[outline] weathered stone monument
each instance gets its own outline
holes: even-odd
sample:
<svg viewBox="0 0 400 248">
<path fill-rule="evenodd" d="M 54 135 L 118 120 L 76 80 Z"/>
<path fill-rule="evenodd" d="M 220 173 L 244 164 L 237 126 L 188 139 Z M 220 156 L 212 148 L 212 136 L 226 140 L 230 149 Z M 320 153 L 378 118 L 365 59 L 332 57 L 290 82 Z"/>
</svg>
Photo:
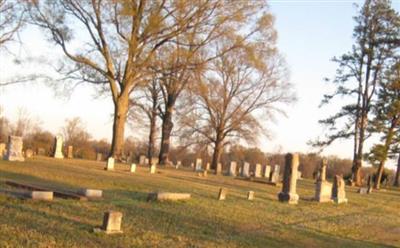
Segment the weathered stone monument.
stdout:
<svg viewBox="0 0 400 248">
<path fill-rule="evenodd" d="M 114 170 L 114 159 L 113 157 L 109 157 L 107 161 L 106 167 L 105 170 Z"/>
<path fill-rule="evenodd" d="M 262 176 L 262 168 L 261 164 L 256 164 L 255 167 L 254 173 L 254 177 L 258 178 Z"/>
<path fill-rule="evenodd" d="M 144 160 L 146 160 L 146 156 L 142 155 L 139 157 L 139 165 L 146 165 L 146 161 Z"/>
<path fill-rule="evenodd" d="M 122 233 L 121 228 L 122 218 L 122 214 L 121 212 L 113 211 L 109 211 L 104 213 L 103 222 L 103 226 L 102 224 L 101 230 L 95 229 L 95 233 L 97 231 L 103 231 L 107 234 L 109 234 Z"/>
<path fill-rule="evenodd" d="M 205 170 L 208 171 L 210 170 L 210 163 L 208 163 L 210 162 L 206 163 L 206 167 Z"/>
<path fill-rule="evenodd" d="M 34 200 L 52 201 L 53 199 L 53 192 L 49 191 L 32 191 L 29 193 L 29 197 Z"/>
<path fill-rule="evenodd" d="M 280 165 L 275 165 L 274 168 L 273 172 L 271 173 L 269 181 L 272 183 L 278 184 L 280 181 Z"/>
<path fill-rule="evenodd" d="M 16 136 L 9 136 L 9 140 L 7 148 L 6 160 L 11 161 L 23 161 L 25 160 L 22 153 L 23 145 L 23 141 L 22 137 Z"/>
<path fill-rule="evenodd" d="M 3 159 L 5 157 L 6 153 L 6 144 L 4 143 L 0 143 L 0 159 Z"/>
<path fill-rule="evenodd" d="M 86 197 L 94 199 L 95 198 L 102 198 L 102 190 L 94 189 L 82 189 L 78 191 L 78 194 Z"/>
<path fill-rule="evenodd" d="M 292 154 L 288 153 L 285 157 L 285 168 L 284 172 L 283 183 L 282 192 L 279 193 L 278 196 L 279 201 L 284 202 L 286 202 L 290 204 L 297 204 L 298 202 L 299 197 L 297 193 L 296 192 L 297 178 L 297 174 L 299 163 L 299 157 L 297 153 Z"/>
<path fill-rule="evenodd" d="M 247 200 L 252 200 L 250 201 L 254 200 L 254 191 L 248 191 Z"/>
<path fill-rule="evenodd" d="M 156 172 L 156 165 L 154 164 L 153 163 L 150 167 L 150 174 L 155 174 Z"/>
<path fill-rule="evenodd" d="M 230 176 L 236 176 L 236 171 L 237 163 L 235 161 L 231 161 L 230 164 L 228 174 Z"/>
<path fill-rule="evenodd" d="M 328 163 L 326 159 L 323 159 L 320 166 L 319 171 L 319 178 L 318 178 L 316 183 L 315 200 L 319 202 L 331 202 L 332 184 L 327 181 L 326 180 L 326 175 L 327 163 Z"/>
<path fill-rule="evenodd" d="M 55 143 L 54 158 L 63 159 L 64 157 L 62 152 L 63 144 L 63 137 L 61 135 L 57 135 L 55 139 Z"/>
<path fill-rule="evenodd" d="M 346 197 L 345 190 L 345 183 L 342 177 L 343 176 L 337 175 L 334 178 L 334 180 L 332 190 L 332 200 L 336 203 L 340 204 L 341 203 L 347 203 L 348 201 Z"/>
<path fill-rule="evenodd" d="M 243 165 L 241 175 L 242 177 L 246 177 L 246 178 L 250 177 L 250 164 L 248 162 L 244 162 Z"/>
<path fill-rule="evenodd" d="M 101 161 L 102 159 L 102 153 L 97 153 L 96 156 L 96 161 Z"/>
<path fill-rule="evenodd" d="M 268 179 L 270 178 L 271 170 L 271 166 L 269 165 L 265 165 L 263 169 L 263 177 L 267 178 Z"/>
<path fill-rule="evenodd" d="M 215 173 L 216 175 L 220 175 L 222 172 L 222 163 L 217 163 L 217 168 L 216 166 Z"/>
<path fill-rule="evenodd" d="M 67 158 L 70 159 L 74 158 L 73 157 L 73 146 L 69 145 L 71 146 L 68 146 L 67 154 Z"/>
<path fill-rule="evenodd" d="M 191 194 L 185 193 L 179 193 L 161 192 L 154 192 L 148 194 L 147 201 L 170 201 L 187 200 L 191 198 Z"/>
<path fill-rule="evenodd" d="M 31 149 L 26 149 L 25 153 L 25 157 L 27 158 L 31 158 L 33 155 L 33 150 Z"/>
<path fill-rule="evenodd" d="M 218 200 L 224 200 L 226 199 L 226 195 L 228 191 L 226 188 L 220 188 L 220 190 L 218 196 Z"/>
<path fill-rule="evenodd" d="M 135 173 L 136 171 L 136 164 L 134 163 L 132 163 L 130 167 L 130 171 L 131 173 Z"/>
<path fill-rule="evenodd" d="M 202 170 L 202 159 L 197 158 L 195 163 L 194 170 L 195 171 L 197 172 Z"/>
</svg>

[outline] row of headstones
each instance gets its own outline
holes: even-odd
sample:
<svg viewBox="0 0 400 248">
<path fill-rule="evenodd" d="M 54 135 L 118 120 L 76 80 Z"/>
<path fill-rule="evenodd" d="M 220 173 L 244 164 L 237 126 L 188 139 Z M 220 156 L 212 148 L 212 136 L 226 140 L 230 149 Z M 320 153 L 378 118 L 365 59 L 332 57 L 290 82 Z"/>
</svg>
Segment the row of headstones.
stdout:
<svg viewBox="0 0 400 248">
<path fill-rule="evenodd" d="M 6 144 L 2 143 L 0 145 L 0 156 L 6 160 L 11 161 L 23 161 L 25 160 L 23 152 L 23 138 L 19 136 L 9 136 L 8 143 L 7 142 L 7 147 L 6 149 Z M 64 158 L 62 151 L 63 144 L 63 140 L 62 136 L 57 136 L 56 139 L 56 145 L 54 154 L 54 158 Z M 69 145 L 68 149 L 68 153 L 67 157 L 72 159 L 73 155 L 73 147 Z M 26 158 L 27 157 L 31 157 L 33 155 L 33 151 L 29 149 L 27 149 L 25 153 Z"/>
</svg>

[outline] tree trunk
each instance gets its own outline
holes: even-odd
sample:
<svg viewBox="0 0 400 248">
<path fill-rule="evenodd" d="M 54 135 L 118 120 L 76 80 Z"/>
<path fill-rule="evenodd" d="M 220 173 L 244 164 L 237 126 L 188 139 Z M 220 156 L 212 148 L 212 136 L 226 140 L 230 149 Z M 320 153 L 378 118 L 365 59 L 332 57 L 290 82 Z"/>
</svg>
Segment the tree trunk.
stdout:
<svg viewBox="0 0 400 248">
<path fill-rule="evenodd" d="M 219 160 L 220 162 L 220 158 L 222 151 L 222 140 L 218 138 L 217 139 L 214 145 L 215 146 L 214 149 L 212 161 L 211 168 L 214 169 L 215 169 L 215 174 L 218 174 L 217 168 L 218 166 Z"/>
<path fill-rule="evenodd" d="M 355 164 L 354 164 L 352 169 L 353 175 L 353 182 L 354 180 L 356 186 L 362 186 L 361 172 L 362 162 L 363 148 L 365 136 L 365 132 L 367 117 L 364 112 L 361 118 L 360 123 L 359 133 L 358 148 L 356 160 Z"/>
<path fill-rule="evenodd" d="M 162 121 L 162 133 L 160 151 L 159 157 L 159 161 L 160 165 L 167 165 L 170 163 L 169 159 L 170 139 L 171 134 L 173 127 L 172 117 L 173 113 L 173 106 L 171 103 L 167 105 Z"/>
<path fill-rule="evenodd" d="M 395 178 L 394 185 L 395 186 L 399 187 L 400 185 L 400 153 L 399 151 L 399 156 L 397 166 L 397 170 Z"/>
<path fill-rule="evenodd" d="M 149 137 L 148 150 L 147 155 L 149 159 L 149 165 L 153 164 L 152 163 L 152 159 L 154 155 L 155 145 L 156 126 L 156 123 L 157 113 L 155 109 L 152 110 L 150 121 L 150 128 Z"/>
<path fill-rule="evenodd" d="M 112 141 L 110 154 L 109 156 L 114 158 L 115 159 L 120 159 L 124 152 L 124 134 L 127 117 L 129 103 L 128 99 L 130 99 L 126 96 L 122 95 L 114 103 L 115 110 L 114 114 L 113 131 Z"/>
</svg>

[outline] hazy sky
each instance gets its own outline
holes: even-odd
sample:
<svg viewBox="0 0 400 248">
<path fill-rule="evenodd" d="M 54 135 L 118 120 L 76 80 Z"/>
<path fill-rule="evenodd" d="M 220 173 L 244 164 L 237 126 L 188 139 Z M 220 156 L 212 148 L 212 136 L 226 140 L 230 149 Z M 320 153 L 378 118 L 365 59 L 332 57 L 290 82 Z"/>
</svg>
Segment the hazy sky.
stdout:
<svg viewBox="0 0 400 248">
<path fill-rule="evenodd" d="M 324 93 L 329 93 L 333 88 L 322 80 L 326 77 L 332 77 L 335 72 L 336 66 L 330 59 L 351 49 L 352 41 L 352 31 L 354 24 L 352 17 L 357 13 L 353 3 L 363 4 L 363 1 L 295 1 L 276 0 L 270 2 L 271 10 L 276 17 L 276 28 L 278 32 L 278 47 L 286 59 L 291 73 L 291 81 L 297 90 L 298 102 L 287 109 L 288 118 L 280 116 L 275 123 L 264 123 L 272 131 L 273 137 L 269 140 L 263 139 L 259 146 L 264 151 L 275 151 L 279 149 L 283 152 L 307 152 L 312 150 L 306 143 L 325 132 L 317 121 L 335 112 L 340 106 L 340 100 L 334 105 L 322 108 L 317 108 Z M 80 116 L 85 122 L 90 133 L 96 138 L 104 138 L 111 139 L 111 129 L 112 125 L 111 116 L 113 109 L 111 98 L 94 99 L 94 92 L 88 87 L 78 87 L 69 99 L 55 95 L 53 90 L 44 85 L 34 85 L 16 86 L 0 89 L 0 104 L 5 110 L 5 114 L 11 119 L 16 118 L 16 112 L 18 108 L 24 108 L 42 120 L 43 127 L 55 133 L 62 127 L 66 118 Z M 59 50 L 44 42 L 40 32 L 31 28 L 25 30 L 21 36 L 24 43 L 23 47 L 14 46 L 10 49 L 14 54 L 24 56 L 47 55 L 52 58 L 62 55 Z M 21 68 L 10 66 L 11 57 L 5 52 L 0 50 L 0 80 L 7 78 L 19 72 Z M 324 154 L 334 154 L 344 157 L 350 158 L 352 154 L 352 144 L 348 141 L 341 141 L 334 144 L 326 150 Z M 45 67 L 31 66 L 23 70 L 33 70 L 39 72 L 45 72 Z M 400 0 L 395 0 L 392 5 L 400 11 Z M 133 132 L 128 129 L 128 135 Z"/>
</svg>

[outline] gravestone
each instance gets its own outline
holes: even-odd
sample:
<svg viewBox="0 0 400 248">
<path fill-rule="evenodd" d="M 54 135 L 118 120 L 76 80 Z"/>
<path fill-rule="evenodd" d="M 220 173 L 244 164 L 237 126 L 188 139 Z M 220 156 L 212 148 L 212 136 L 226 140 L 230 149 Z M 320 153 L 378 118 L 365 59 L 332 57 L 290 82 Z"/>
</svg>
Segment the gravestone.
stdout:
<svg viewBox="0 0 400 248">
<path fill-rule="evenodd" d="M 37 154 L 40 156 L 45 156 L 46 154 L 46 150 L 43 148 L 38 148 L 37 150 Z"/>
<path fill-rule="evenodd" d="M 73 157 L 73 146 L 68 146 L 67 157 L 68 159 L 72 159 Z"/>
<path fill-rule="evenodd" d="M 147 158 L 145 158 L 144 163 L 144 165 L 148 165 L 149 163 L 149 159 Z"/>
<path fill-rule="evenodd" d="M 275 165 L 274 168 L 273 172 L 271 173 L 269 181 L 272 183 L 276 183 L 275 184 L 279 183 L 280 179 L 280 165 Z"/>
<path fill-rule="evenodd" d="M 55 143 L 54 158 L 63 159 L 64 157 L 62 152 L 63 144 L 63 139 L 61 135 L 57 135 L 55 139 Z"/>
<path fill-rule="evenodd" d="M 102 198 L 102 190 L 94 189 L 82 189 L 78 191 L 78 194 L 89 198 Z"/>
<path fill-rule="evenodd" d="M 36 200 L 52 201 L 53 199 L 53 192 L 49 191 L 31 191 L 29 196 L 30 196 L 31 199 Z"/>
<path fill-rule="evenodd" d="M 22 137 L 16 136 L 9 136 L 9 140 L 7 149 L 6 160 L 11 161 L 23 161 L 25 160 L 22 153 L 23 144 L 23 140 Z"/>
<path fill-rule="evenodd" d="M 140 155 L 139 160 L 139 165 L 146 165 L 146 161 L 144 160 L 146 160 L 146 156 L 142 155 Z"/>
<path fill-rule="evenodd" d="M 25 152 L 25 157 L 27 158 L 31 158 L 33 155 L 33 150 L 31 149 L 27 149 Z"/>
<path fill-rule="evenodd" d="M 236 171 L 237 163 L 235 161 L 231 161 L 230 164 L 228 174 L 230 176 L 236 176 Z"/>
<path fill-rule="evenodd" d="M 327 163 L 328 163 L 326 159 L 323 159 L 320 166 L 319 171 L 319 178 L 318 178 L 316 183 L 315 200 L 319 202 L 331 202 L 332 184 L 327 181 L 326 180 L 326 175 Z"/>
<path fill-rule="evenodd" d="M 218 200 L 225 200 L 226 198 L 226 197 L 228 190 L 225 188 L 220 188 L 220 190 L 218 196 Z"/>
<path fill-rule="evenodd" d="M 109 157 L 107 161 L 106 167 L 105 170 L 114 170 L 114 159 L 113 157 Z"/>
<path fill-rule="evenodd" d="M 210 163 L 206 163 L 206 167 L 205 170 L 208 171 L 210 170 Z"/>
<path fill-rule="evenodd" d="M 299 197 L 297 193 L 296 194 L 297 174 L 299 163 L 299 157 L 297 153 L 292 154 L 288 153 L 285 157 L 285 167 L 283 181 L 282 192 L 279 193 L 278 196 L 279 201 L 284 202 L 286 202 L 290 204 L 297 204 L 298 202 Z"/>
<path fill-rule="evenodd" d="M 242 169 L 241 176 L 244 177 L 250 177 L 250 164 L 248 162 L 244 162 Z"/>
<path fill-rule="evenodd" d="M 215 171 L 216 176 L 217 175 L 220 175 L 222 171 L 222 163 L 217 163 L 217 167 Z"/>
<path fill-rule="evenodd" d="M 299 170 L 297 176 L 298 174 L 298 179 L 297 177 L 298 180 L 302 179 L 302 172 L 300 171 Z"/>
<path fill-rule="evenodd" d="M 194 171 L 195 171 L 197 172 L 202 170 L 202 159 L 198 159 L 200 158 L 196 159 L 195 168 L 194 166 Z"/>
<path fill-rule="evenodd" d="M 102 153 L 97 153 L 96 156 L 96 161 L 102 161 Z"/>
<path fill-rule="evenodd" d="M 191 198 L 191 194 L 185 193 L 178 193 L 160 192 L 155 192 L 153 193 L 149 193 L 147 199 L 147 201 L 170 201 L 187 200 Z"/>
<path fill-rule="evenodd" d="M 368 188 L 364 187 L 360 188 L 359 189 L 357 192 L 357 193 L 362 194 L 369 194 Z"/>
<path fill-rule="evenodd" d="M 373 180 L 371 175 L 369 175 L 368 178 L 367 184 L 367 188 L 368 192 L 367 192 L 368 194 L 372 193 L 373 189 Z"/>
<path fill-rule="evenodd" d="M 248 191 L 247 199 L 252 201 L 254 198 L 254 191 Z"/>
<path fill-rule="evenodd" d="M 153 163 L 150 167 L 150 174 L 155 174 L 156 172 L 156 165 L 154 164 Z"/>
<path fill-rule="evenodd" d="M 136 164 L 134 163 L 132 163 L 130 167 L 130 171 L 131 173 L 135 173 L 136 171 Z"/>
<path fill-rule="evenodd" d="M 337 175 L 334 178 L 334 180 L 332 190 L 332 200 L 336 203 L 340 204 L 341 203 L 347 203 L 348 201 L 346 197 L 345 190 L 345 183 L 342 177 L 343 176 Z"/>
<path fill-rule="evenodd" d="M 6 151 L 6 144 L 4 143 L 0 143 L 0 159 L 3 159 L 5 157 Z"/>
<path fill-rule="evenodd" d="M 190 165 L 191 168 L 194 168 L 194 164 L 193 161 Z"/>
<path fill-rule="evenodd" d="M 270 178 L 271 170 L 271 166 L 269 165 L 265 165 L 263 169 L 263 177 L 267 178 L 268 179 Z"/>
<path fill-rule="evenodd" d="M 102 229 L 106 234 L 109 234 L 122 233 L 121 228 L 122 217 L 122 213 L 121 212 L 113 211 L 109 211 L 104 213 Z"/>
<path fill-rule="evenodd" d="M 258 178 L 262 176 L 262 168 L 261 164 L 256 164 L 255 166 L 254 177 Z"/>
<path fill-rule="evenodd" d="M 175 167 L 177 169 L 178 169 L 182 166 L 181 161 L 177 161 L 177 163 Z"/>
</svg>

